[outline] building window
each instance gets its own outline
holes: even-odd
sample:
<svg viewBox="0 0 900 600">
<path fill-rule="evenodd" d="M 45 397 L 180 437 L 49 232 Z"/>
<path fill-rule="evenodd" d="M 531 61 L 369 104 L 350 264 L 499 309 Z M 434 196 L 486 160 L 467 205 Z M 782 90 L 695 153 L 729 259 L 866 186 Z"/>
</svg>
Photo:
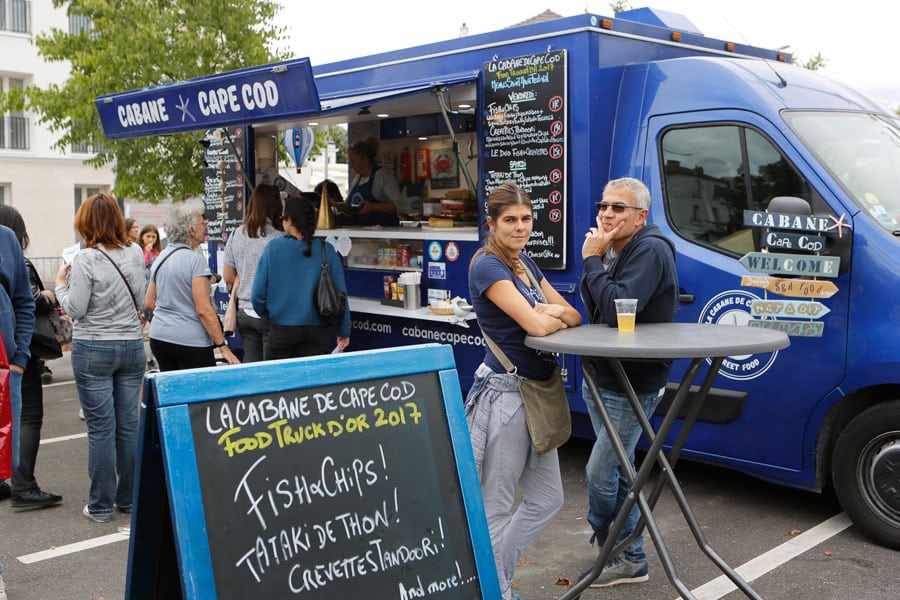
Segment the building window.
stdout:
<svg viewBox="0 0 900 600">
<path fill-rule="evenodd" d="M 93 29 L 93 25 L 91 20 L 88 16 L 70 14 L 68 18 L 69 22 L 69 33 L 75 35 L 79 34 L 83 31 L 91 32 Z"/>
<path fill-rule="evenodd" d="M 83 202 L 88 198 L 93 195 L 104 191 L 100 186 L 82 186 L 76 185 L 74 191 L 74 210 L 73 214 L 77 212 Z"/>
<path fill-rule="evenodd" d="M 5 149 L 25 150 L 29 149 L 29 137 L 30 123 L 28 118 L 21 112 L 16 111 L 0 116 L 0 148 Z M 14 89 L 24 87 L 24 79 L 0 77 L 0 86 L 5 93 Z"/>
<path fill-rule="evenodd" d="M 9 204 L 10 200 L 9 189 L 9 183 L 0 183 L 0 205 L 5 205 Z"/>
<path fill-rule="evenodd" d="M 70 148 L 72 153 L 87 154 L 94 154 L 104 152 L 108 152 L 102 141 L 102 135 L 101 137 L 101 141 L 80 141 L 71 143 Z M 76 123 L 79 128 L 84 123 Z M 73 127 L 73 133 L 76 128 L 77 127 Z"/>
<path fill-rule="evenodd" d="M 91 144 L 84 142 L 78 142 L 71 145 L 71 149 L 72 153 L 89 154 L 94 154 L 107 151 L 106 150 L 103 144 Z"/>
<path fill-rule="evenodd" d="M 31 33 L 31 21 L 30 14 L 31 2 L 27 0 L 0 0 L 0 29 L 14 32 Z"/>
</svg>

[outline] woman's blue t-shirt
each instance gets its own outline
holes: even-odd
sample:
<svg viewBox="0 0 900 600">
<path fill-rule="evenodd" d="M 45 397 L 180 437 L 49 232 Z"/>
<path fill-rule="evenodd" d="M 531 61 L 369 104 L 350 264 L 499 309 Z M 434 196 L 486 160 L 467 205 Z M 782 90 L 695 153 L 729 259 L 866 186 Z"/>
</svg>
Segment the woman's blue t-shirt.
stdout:
<svg viewBox="0 0 900 600">
<path fill-rule="evenodd" d="M 500 348 L 517 368 L 518 374 L 531 379 L 544 380 L 549 378 L 555 363 L 555 357 L 550 353 L 529 348 L 523 343 L 527 333 L 517 322 L 499 308 L 485 296 L 485 292 L 495 283 L 502 280 L 512 281 L 518 290 L 528 301 L 533 306 L 541 300 L 537 290 L 514 275 L 509 267 L 497 257 L 489 254 L 481 254 L 474 260 L 469 272 L 469 290 L 474 310 L 481 328 Z M 484 363 L 496 372 L 501 373 L 506 369 L 487 347 Z M 533 260 L 521 253 L 520 260 L 527 265 L 538 282 L 543 279 L 543 275 Z"/>
</svg>

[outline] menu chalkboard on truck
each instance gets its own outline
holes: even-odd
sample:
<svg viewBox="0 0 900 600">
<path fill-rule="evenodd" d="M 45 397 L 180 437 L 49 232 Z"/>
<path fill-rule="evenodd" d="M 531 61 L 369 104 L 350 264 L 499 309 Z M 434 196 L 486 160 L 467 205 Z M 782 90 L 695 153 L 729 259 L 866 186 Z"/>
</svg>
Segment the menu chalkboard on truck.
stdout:
<svg viewBox="0 0 900 600">
<path fill-rule="evenodd" d="M 485 197 L 498 185 L 508 179 L 513 179 L 532 199 L 535 217 L 533 231 L 525 250 L 542 269 L 564 269 L 566 252 L 566 178 L 567 86 L 566 50 L 494 60 L 484 64 L 484 77 L 483 178 Z"/>
<path fill-rule="evenodd" d="M 227 242 L 227 235 L 243 222 L 247 188 L 242 167 L 244 158 L 244 127 L 232 127 L 207 132 L 204 139 L 205 150 L 204 155 L 205 166 L 204 171 L 204 201 L 208 240 L 215 242 Z"/>
<path fill-rule="evenodd" d="M 130 598 L 242 599 L 247 598 L 431 598 L 440 599 L 501 598 L 451 347 L 434 344 L 156 374 L 146 380 L 138 490 L 127 581 Z M 172 579 L 180 581 L 180 591 L 173 588 Z M 175 553 L 177 565 L 165 556 Z"/>
</svg>

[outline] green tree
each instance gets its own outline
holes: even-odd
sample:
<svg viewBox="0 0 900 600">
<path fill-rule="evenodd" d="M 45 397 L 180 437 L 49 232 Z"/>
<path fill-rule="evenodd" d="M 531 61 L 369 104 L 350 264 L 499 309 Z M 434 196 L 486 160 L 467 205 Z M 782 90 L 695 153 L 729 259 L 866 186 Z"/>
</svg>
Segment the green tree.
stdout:
<svg viewBox="0 0 900 600">
<path fill-rule="evenodd" d="M 312 152 L 321 152 L 327 143 L 330 142 L 336 147 L 336 161 L 340 163 L 347 163 L 347 158 L 348 140 L 346 127 L 338 125 L 332 125 L 325 127 L 316 127 L 316 145 Z"/>
<path fill-rule="evenodd" d="M 64 149 L 74 144 L 88 144 L 99 152 L 86 163 L 101 166 L 115 160 L 115 195 L 137 200 L 154 201 L 203 191 L 203 158 L 199 132 L 119 140 L 105 138 L 94 103 L 96 96 L 173 82 L 271 62 L 283 58 L 273 50 L 284 37 L 284 29 L 273 25 L 280 5 L 273 0 L 52 0 L 56 8 L 67 6 L 68 16 L 87 18 L 90 27 L 74 34 L 56 28 L 36 36 L 35 43 L 41 57 L 48 62 L 68 61 L 72 68 L 68 79 L 62 84 L 52 84 L 44 88 L 33 86 L 0 95 L 0 112 L 29 109 L 38 115 L 38 121 L 59 136 L 55 148 Z"/>
<path fill-rule="evenodd" d="M 825 68 L 827 65 L 828 60 L 818 51 L 814 56 L 804 59 L 797 55 L 795 51 L 790 50 L 790 46 L 786 45 L 778 48 L 776 50 L 790 53 L 792 56 L 792 64 L 794 65 L 808 70 L 815 71 Z"/>
<path fill-rule="evenodd" d="M 815 56 L 808 58 L 805 62 L 795 57 L 794 60 L 794 64 L 795 64 L 809 70 L 815 71 L 824 68 L 827 64 L 827 59 L 818 51 Z"/>
<path fill-rule="evenodd" d="M 609 6 L 614 13 L 615 14 L 631 10 L 633 9 L 628 0 L 616 0 L 616 2 L 610 3 L 609 2 Z"/>
</svg>

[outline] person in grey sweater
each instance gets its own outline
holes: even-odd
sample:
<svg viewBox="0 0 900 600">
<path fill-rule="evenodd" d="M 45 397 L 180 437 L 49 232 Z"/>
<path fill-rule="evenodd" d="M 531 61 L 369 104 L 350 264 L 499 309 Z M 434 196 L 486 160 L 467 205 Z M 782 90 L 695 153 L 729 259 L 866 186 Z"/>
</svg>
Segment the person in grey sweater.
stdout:
<svg viewBox="0 0 900 600">
<path fill-rule="evenodd" d="M 55 295 L 60 305 L 74 320 L 71 360 L 77 390 L 88 431 L 88 469 L 91 482 L 89 500 L 81 513 L 90 520 L 102 523 L 111 521 L 114 507 L 125 514 L 131 512 L 138 424 L 138 404 L 146 361 L 140 316 L 145 288 L 144 260 L 141 248 L 126 238 L 124 219 L 115 200 L 101 192 L 90 197 L 80 207 L 75 218 L 75 228 L 81 237 L 83 247 L 69 264 L 61 266 L 55 281 Z"/>
</svg>

